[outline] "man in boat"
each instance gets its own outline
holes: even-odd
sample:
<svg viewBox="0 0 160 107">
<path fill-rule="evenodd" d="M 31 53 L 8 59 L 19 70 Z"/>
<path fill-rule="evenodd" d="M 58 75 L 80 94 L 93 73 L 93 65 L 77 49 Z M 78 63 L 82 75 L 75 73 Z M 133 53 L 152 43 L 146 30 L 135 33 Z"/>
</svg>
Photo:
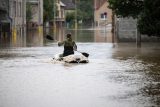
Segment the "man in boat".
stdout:
<svg viewBox="0 0 160 107">
<path fill-rule="evenodd" d="M 63 57 L 74 54 L 74 51 L 78 50 L 77 49 L 77 45 L 76 44 L 72 39 L 72 38 L 71 34 L 67 34 L 66 36 L 66 40 L 62 42 L 58 42 L 58 46 L 60 46 L 64 45 L 64 49 L 63 54 L 60 55 L 60 57 Z"/>
</svg>

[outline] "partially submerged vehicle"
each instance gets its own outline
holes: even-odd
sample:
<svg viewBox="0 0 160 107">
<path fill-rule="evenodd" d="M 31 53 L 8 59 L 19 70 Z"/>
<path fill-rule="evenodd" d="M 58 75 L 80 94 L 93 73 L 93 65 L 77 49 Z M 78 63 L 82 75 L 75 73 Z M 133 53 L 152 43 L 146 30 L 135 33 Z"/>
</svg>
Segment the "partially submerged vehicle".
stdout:
<svg viewBox="0 0 160 107">
<path fill-rule="evenodd" d="M 88 57 L 84 56 L 83 54 L 81 55 L 76 55 L 72 54 L 74 55 L 70 55 L 63 57 L 62 58 L 60 54 L 56 54 L 53 59 L 55 61 L 62 61 L 68 63 L 88 63 L 89 62 Z"/>
</svg>

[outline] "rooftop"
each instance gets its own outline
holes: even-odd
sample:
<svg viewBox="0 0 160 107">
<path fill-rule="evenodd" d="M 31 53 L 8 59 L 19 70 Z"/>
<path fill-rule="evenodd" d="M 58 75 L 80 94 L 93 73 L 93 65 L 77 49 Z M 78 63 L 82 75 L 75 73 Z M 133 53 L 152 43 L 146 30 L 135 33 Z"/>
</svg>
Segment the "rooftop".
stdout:
<svg viewBox="0 0 160 107">
<path fill-rule="evenodd" d="M 63 4 L 64 2 L 65 6 L 66 11 L 67 10 L 71 10 L 75 9 L 75 4 L 70 0 L 61 0 Z"/>
</svg>

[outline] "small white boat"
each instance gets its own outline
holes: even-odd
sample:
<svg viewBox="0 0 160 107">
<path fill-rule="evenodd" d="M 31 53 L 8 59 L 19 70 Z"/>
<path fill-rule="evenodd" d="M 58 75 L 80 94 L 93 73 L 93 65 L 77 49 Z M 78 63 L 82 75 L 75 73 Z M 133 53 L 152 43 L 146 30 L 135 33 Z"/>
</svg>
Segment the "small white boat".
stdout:
<svg viewBox="0 0 160 107">
<path fill-rule="evenodd" d="M 60 57 L 60 54 L 56 54 L 53 59 L 53 60 L 58 61 L 62 61 L 68 63 L 88 63 L 89 62 L 88 58 L 83 55 L 76 55 L 72 54 L 74 55 L 69 55 L 64 57 Z"/>
</svg>

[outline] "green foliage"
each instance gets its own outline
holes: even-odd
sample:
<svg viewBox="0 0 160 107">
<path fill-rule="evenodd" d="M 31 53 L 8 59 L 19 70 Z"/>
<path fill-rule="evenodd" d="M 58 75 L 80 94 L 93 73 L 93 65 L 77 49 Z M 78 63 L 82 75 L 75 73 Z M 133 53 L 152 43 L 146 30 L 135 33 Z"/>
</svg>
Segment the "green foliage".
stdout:
<svg viewBox="0 0 160 107">
<path fill-rule="evenodd" d="M 79 20 L 83 20 L 83 22 L 92 22 L 94 19 L 94 11 L 93 4 L 93 0 L 80 0 L 77 5 L 78 11 L 77 9 L 78 13 L 78 18 Z"/>
<path fill-rule="evenodd" d="M 73 12 L 69 13 L 67 13 L 66 16 L 66 22 L 70 23 L 74 21 L 75 19 L 75 13 Z"/>
<path fill-rule="evenodd" d="M 28 4 L 27 2 L 26 7 L 26 20 L 27 22 L 31 21 L 32 17 L 32 8 L 29 2 Z"/>
<path fill-rule="evenodd" d="M 144 9 L 141 15 L 140 14 L 140 18 L 138 22 L 138 27 L 141 33 L 144 34 L 148 34 L 150 36 L 160 36 L 160 0 L 144 0 Z"/>
<path fill-rule="evenodd" d="M 54 19 L 54 1 L 56 0 L 42 0 L 44 1 L 43 5 L 44 9 L 43 12 L 44 10 L 44 22 L 46 22 Z"/>
<path fill-rule="evenodd" d="M 108 0 L 109 4 L 109 7 L 114 11 L 117 16 L 124 17 L 131 17 L 135 18 L 138 17 L 141 12 L 143 8 L 143 0 Z"/>
<path fill-rule="evenodd" d="M 160 4 L 160 0 L 108 0 L 109 4 L 109 7 L 114 11 L 117 16 L 124 17 L 130 17 L 137 18 L 138 20 L 138 28 L 141 34 L 145 34 L 151 36 L 160 36 Z"/>
<path fill-rule="evenodd" d="M 77 21 L 81 21 L 82 20 L 84 24 L 88 24 L 92 22 L 93 22 L 94 18 L 94 13 L 93 4 L 93 0 L 77 0 L 76 4 L 77 6 L 77 18 L 76 16 L 77 20 Z M 66 14 L 66 22 L 73 24 L 75 20 L 75 10 L 74 12 L 70 12 Z"/>
</svg>

